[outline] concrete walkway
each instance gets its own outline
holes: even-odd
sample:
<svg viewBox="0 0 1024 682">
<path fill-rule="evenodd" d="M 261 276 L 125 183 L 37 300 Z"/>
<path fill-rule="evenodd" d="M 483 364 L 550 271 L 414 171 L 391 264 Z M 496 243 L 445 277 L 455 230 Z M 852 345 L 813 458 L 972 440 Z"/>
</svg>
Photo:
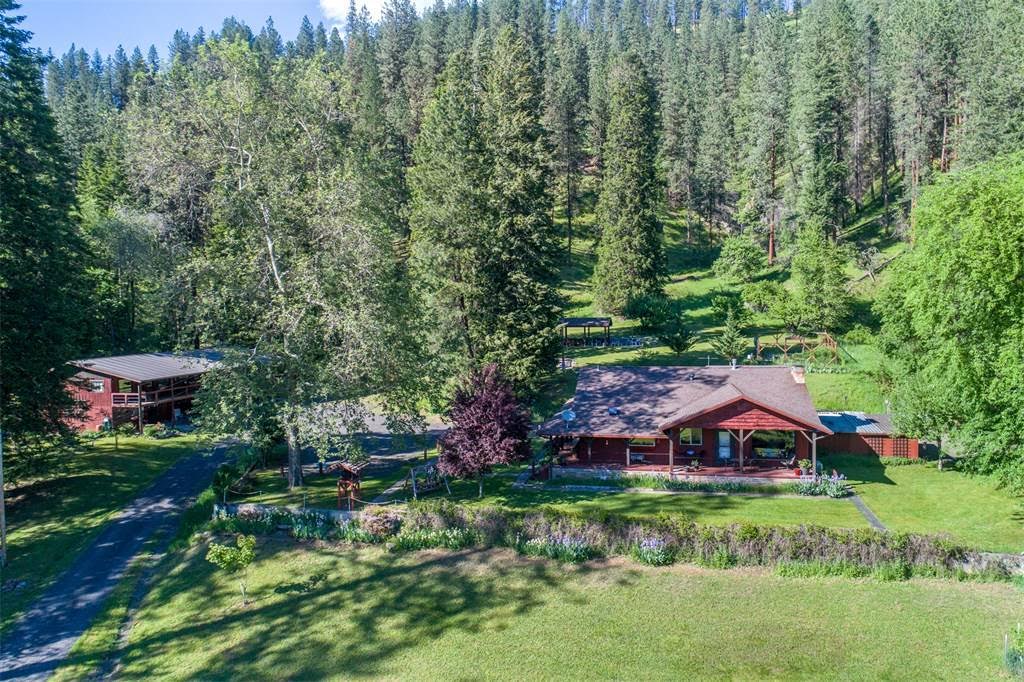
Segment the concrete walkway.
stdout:
<svg viewBox="0 0 1024 682">
<path fill-rule="evenodd" d="M 850 499 L 865 518 L 874 530 L 887 531 L 887 528 L 866 504 L 861 497 L 855 493 Z"/>
<path fill-rule="evenodd" d="M 103 529 L 95 539 L 77 558 L 74 563 L 18 620 L 0 642 L 0 680 L 39 680 L 48 678 L 66 656 L 75 642 L 89 627 L 145 542 L 157 532 L 164 532 L 166 545 L 180 518 L 180 514 L 197 494 L 209 485 L 213 472 L 227 458 L 227 446 L 221 445 L 209 454 L 195 454 L 180 460 L 156 480 Z"/>
</svg>

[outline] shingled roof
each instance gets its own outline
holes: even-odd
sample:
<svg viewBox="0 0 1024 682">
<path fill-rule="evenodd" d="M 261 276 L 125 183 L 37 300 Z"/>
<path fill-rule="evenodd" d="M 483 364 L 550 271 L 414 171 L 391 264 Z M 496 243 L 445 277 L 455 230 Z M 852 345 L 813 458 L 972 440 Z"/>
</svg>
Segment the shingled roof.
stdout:
<svg viewBox="0 0 1024 682">
<path fill-rule="evenodd" d="M 790 367 L 770 366 L 650 367 L 616 366 L 589 366 L 580 370 L 575 396 L 563 407 L 575 412 L 575 418 L 567 425 L 558 414 L 541 425 L 539 432 L 543 435 L 565 434 L 603 437 L 659 437 L 670 427 L 734 402 L 745 400 L 811 429 L 831 433 L 819 419 L 805 385 L 796 381 Z"/>
</svg>

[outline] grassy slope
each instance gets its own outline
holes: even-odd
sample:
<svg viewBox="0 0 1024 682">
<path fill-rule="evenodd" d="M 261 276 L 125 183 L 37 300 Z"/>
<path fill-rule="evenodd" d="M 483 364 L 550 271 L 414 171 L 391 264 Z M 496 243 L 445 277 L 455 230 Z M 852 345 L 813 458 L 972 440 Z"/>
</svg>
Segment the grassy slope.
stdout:
<svg viewBox="0 0 1024 682">
<path fill-rule="evenodd" d="M 668 217 L 665 223 L 666 260 L 668 265 L 669 281 L 665 289 L 669 297 L 681 302 L 691 325 L 706 338 L 686 354 L 676 355 L 667 347 L 656 343 L 640 349 L 608 348 L 571 348 L 566 353 L 580 366 L 594 364 L 681 365 L 723 364 L 725 360 L 716 356 L 708 340 L 721 330 L 721 320 L 716 319 L 710 301 L 717 290 L 737 290 L 737 285 L 717 278 L 710 268 L 714 249 L 687 246 L 685 230 L 678 219 Z M 846 348 L 842 356 L 846 374 L 811 374 L 808 382 L 809 390 L 822 409 L 849 409 L 876 412 L 884 409 L 881 391 L 870 372 L 876 368 L 878 359 L 869 348 Z M 601 315 L 594 306 L 590 281 L 595 261 L 593 241 L 578 238 L 574 243 L 572 259 L 565 262 L 562 269 L 563 293 L 567 299 L 566 314 L 573 316 Z M 851 228 L 850 236 L 882 250 L 886 258 L 902 249 L 902 243 L 879 235 L 875 221 L 877 207 L 868 207 Z M 553 383 L 535 408 L 538 418 L 546 418 L 573 393 L 574 381 L 568 377 Z M 758 335 L 763 345 L 783 331 L 780 321 L 758 314 L 748 330 L 753 351 L 753 335 Z M 857 288 L 857 317 L 865 322 L 871 322 L 870 302 L 875 284 L 867 282 Z M 617 335 L 648 335 L 640 330 L 636 320 L 615 317 L 613 331 Z M 784 273 L 772 269 L 762 276 L 784 280 Z M 850 278 L 862 273 L 851 264 Z M 583 330 L 572 330 L 573 335 Z"/>
<path fill-rule="evenodd" d="M 194 437 L 183 437 L 170 440 L 156 441 L 137 438 L 121 438 L 119 450 L 115 450 L 113 439 L 105 439 L 86 446 L 83 453 L 70 459 L 65 470 L 50 479 L 35 482 L 8 491 L 9 565 L 4 569 L 3 580 L 28 581 L 27 587 L 3 594 L 2 624 L 5 628 L 42 589 L 58 575 L 126 503 L 180 458 L 195 451 L 197 444 Z"/>
<path fill-rule="evenodd" d="M 1024 552 L 1024 508 L 1021 501 L 996 488 L 991 479 L 966 475 L 955 471 L 939 471 L 933 463 L 898 466 L 887 466 L 877 458 L 857 456 L 833 456 L 824 458 L 827 466 L 837 468 L 849 477 L 858 493 L 889 528 L 900 531 L 949 534 L 958 540 L 987 550 L 1010 552 Z"/>
<path fill-rule="evenodd" d="M 378 548 L 323 548 L 312 552 L 286 540 L 262 540 L 247 582 L 255 603 L 241 609 L 237 581 L 205 563 L 201 546 L 174 566 L 154 587 L 131 634 L 123 678 L 202 679 L 614 679 L 776 678 L 793 679 L 991 679 L 1000 675 L 1003 633 L 1022 617 L 1019 595 L 1011 585 L 954 583 L 922 580 L 894 584 L 842 579 L 783 579 L 758 570 L 713 571 L 684 566 L 651 569 L 621 559 L 573 567 L 518 557 L 507 551 L 389 554 Z"/>
</svg>

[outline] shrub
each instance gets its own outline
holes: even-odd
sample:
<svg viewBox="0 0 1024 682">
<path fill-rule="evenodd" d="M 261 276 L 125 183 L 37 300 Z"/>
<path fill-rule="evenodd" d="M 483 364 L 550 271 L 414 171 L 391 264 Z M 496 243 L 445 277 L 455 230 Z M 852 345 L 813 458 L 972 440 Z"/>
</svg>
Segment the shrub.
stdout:
<svg viewBox="0 0 1024 682">
<path fill-rule="evenodd" d="M 870 570 L 847 561 L 783 561 L 776 566 L 776 574 L 785 577 L 805 578 L 816 577 L 834 577 L 857 578 L 870 576 Z"/>
<path fill-rule="evenodd" d="M 656 537 L 648 537 L 635 544 L 632 553 L 633 558 L 638 561 L 645 564 L 655 566 L 661 566 L 671 564 L 674 559 L 673 553 L 664 540 Z"/>
<path fill-rule="evenodd" d="M 884 562 L 876 566 L 872 572 L 873 577 L 881 581 L 892 582 L 904 581 L 910 578 L 912 574 L 912 570 L 909 564 L 901 559 Z"/>
<path fill-rule="evenodd" d="M 381 541 L 380 537 L 371 533 L 367 530 L 357 521 L 343 521 L 337 525 L 334 532 L 334 536 L 339 540 L 352 543 L 369 544 L 377 543 Z"/>
<path fill-rule="evenodd" d="M 274 508 L 246 508 L 233 515 L 223 510 L 218 511 L 211 525 L 211 530 L 218 532 L 227 532 L 262 535 L 266 535 L 276 530 L 279 525 L 292 524 L 293 515 L 287 511 Z"/>
<path fill-rule="evenodd" d="M 526 541 L 521 548 L 522 553 L 532 556 L 541 556 L 569 563 L 579 563 L 592 557 L 595 553 L 593 548 L 585 538 L 579 536 L 565 535 L 559 536 L 554 536 L 535 538 Z"/>
<path fill-rule="evenodd" d="M 710 568 L 725 569 L 733 567 L 738 563 L 737 558 L 733 555 L 724 547 L 718 547 L 708 556 L 702 557 L 699 562 L 703 566 Z"/>
<path fill-rule="evenodd" d="M 671 313 L 671 307 L 665 295 L 645 295 L 632 298 L 627 304 L 623 312 L 626 317 L 639 320 L 641 328 L 648 331 L 661 328 L 668 319 Z"/>
<path fill-rule="evenodd" d="M 1024 678 L 1024 630 L 1019 623 L 1015 630 L 1007 635 L 1004 656 L 1005 664 L 1009 672 L 1014 676 L 1020 678 Z"/>
<path fill-rule="evenodd" d="M 741 291 L 743 303 L 752 311 L 758 313 L 767 313 L 775 306 L 778 301 L 784 298 L 786 293 L 782 285 L 774 281 L 763 281 L 749 284 L 743 287 Z"/>
<path fill-rule="evenodd" d="M 716 275 L 721 278 L 734 281 L 749 282 L 767 266 L 767 257 L 764 249 L 757 244 L 750 236 L 742 235 L 728 238 L 724 240 L 719 256 L 712 266 Z"/>
<path fill-rule="evenodd" d="M 385 538 L 393 536 L 398 533 L 402 523 L 401 515 L 395 509 L 387 507 L 373 507 L 362 512 L 360 525 L 369 533 L 379 538 Z"/>
<path fill-rule="evenodd" d="M 434 548 L 441 548 L 451 550 L 458 550 L 475 545 L 475 534 L 467 529 L 461 528 L 431 529 L 404 529 L 395 537 L 388 547 L 394 551 L 407 551 Z"/>
<path fill-rule="evenodd" d="M 850 495 L 851 491 L 847 484 L 845 476 L 841 475 L 834 475 L 830 477 L 816 477 L 810 481 L 801 481 L 795 485 L 796 492 L 801 495 L 812 496 L 819 496 L 824 495 L 833 498 L 841 498 Z"/>
<path fill-rule="evenodd" d="M 315 512 L 307 511 L 292 517 L 291 535 L 297 539 L 309 539 L 326 540 L 332 533 L 332 525 L 326 515 Z"/>
</svg>

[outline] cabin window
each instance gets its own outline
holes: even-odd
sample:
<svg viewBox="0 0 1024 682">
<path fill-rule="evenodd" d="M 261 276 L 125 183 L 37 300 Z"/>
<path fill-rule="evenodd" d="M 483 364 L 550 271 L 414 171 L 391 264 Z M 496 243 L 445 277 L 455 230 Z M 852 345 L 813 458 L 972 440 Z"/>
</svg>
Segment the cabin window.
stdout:
<svg viewBox="0 0 1024 682">
<path fill-rule="evenodd" d="M 651 447 L 655 447 L 656 443 L 655 439 L 651 438 L 634 438 L 629 440 L 629 445 L 631 448 L 638 447 L 642 448 Z"/>
<path fill-rule="evenodd" d="M 754 455 L 765 457 L 784 457 L 794 452 L 796 443 L 795 439 L 796 433 L 791 431 L 755 430 L 751 435 L 752 448 Z"/>
<path fill-rule="evenodd" d="M 90 392 L 97 393 L 103 393 L 105 390 L 105 384 L 104 380 L 100 379 L 92 379 L 88 381 L 88 388 Z"/>
<path fill-rule="evenodd" d="M 679 436 L 679 441 L 681 445 L 702 445 L 702 430 L 698 428 L 686 428 L 680 429 Z"/>
</svg>

